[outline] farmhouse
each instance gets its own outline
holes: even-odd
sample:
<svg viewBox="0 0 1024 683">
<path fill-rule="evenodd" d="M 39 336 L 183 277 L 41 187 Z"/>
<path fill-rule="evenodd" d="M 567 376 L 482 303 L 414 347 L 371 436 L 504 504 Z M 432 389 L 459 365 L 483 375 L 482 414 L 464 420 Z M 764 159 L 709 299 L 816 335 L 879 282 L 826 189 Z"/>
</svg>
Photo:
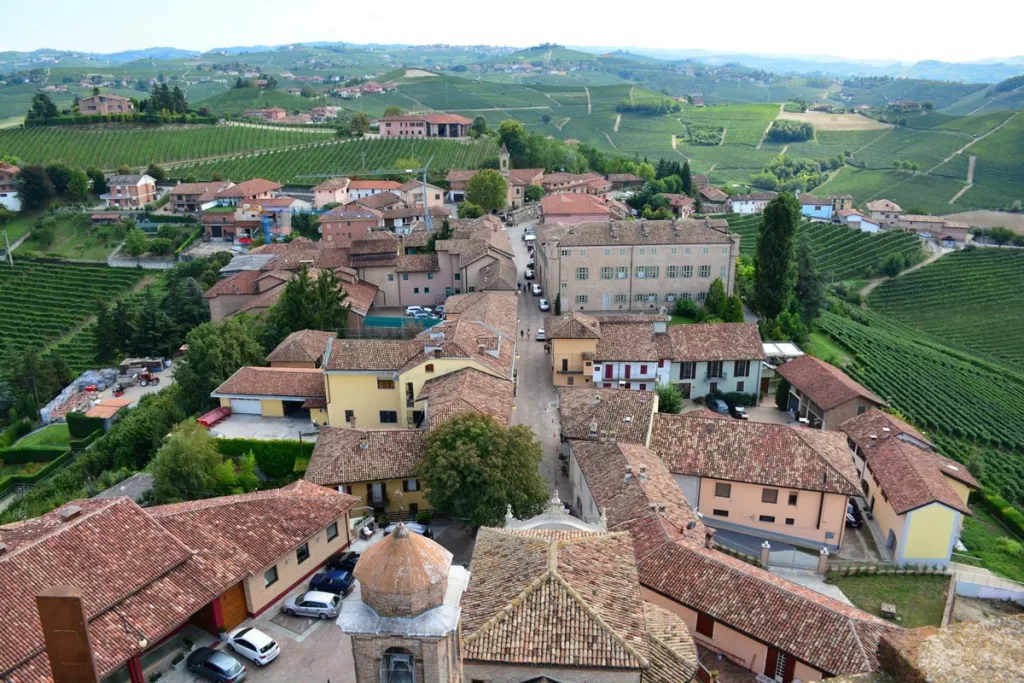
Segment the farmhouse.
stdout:
<svg viewBox="0 0 1024 683">
<path fill-rule="evenodd" d="M 833 205 L 831 201 L 827 199 L 820 199 L 808 194 L 801 194 L 799 198 L 801 206 L 801 212 L 803 216 L 812 219 L 827 221 L 832 219 Z"/>
<path fill-rule="evenodd" d="M 116 95 L 101 93 L 90 97 L 79 99 L 79 112 L 83 115 L 130 114 L 135 112 L 134 105 L 131 99 Z"/>
<path fill-rule="evenodd" d="M 764 351 L 757 325 L 753 323 L 715 323 L 714 324 L 671 325 L 667 330 L 661 357 L 671 361 L 668 381 L 678 387 L 685 398 L 702 397 L 714 392 L 748 394 L 757 394 L 766 390 L 762 383 L 762 370 Z"/>
<path fill-rule="evenodd" d="M 155 179 L 148 175 L 113 175 L 106 178 L 109 189 L 108 193 L 101 195 L 107 207 L 125 209 L 139 209 L 147 204 L 156 200 L 158 198 Z"/>
<path fill-rule="evenodd" d="M 775 371 L 790 384 L 788 410 L 798 418 L 806 420 L 811 427 L 822 429 L 837 430 L 843 422 L 872 408 L 884 406 L 886 402 L 855 381 L 839 369 L 809 355 L 802 355 L 778 367 Z"/>
<path fill-rule="evenodd" d="M 217 205 L 217 201 L 223 191 L 234 186 L 232 181 L 213 181 L 198 183 L 181 183 L 170 190 L 170 205 L 175 213 L 186 215 L 199 215 L 203 211 Z"/>
<path fill-rule="evenodd" d="M 884 228 L 892 226 L 895 222 L 902 215 L 903 211 L 899 205 L 889 200 L 883 199 L 867 202 L 866 207 L 872 220 L 880 225 Z"/>
<path fill-rule="evenodd" d="M 541 200 L 541 214 L 545 223 L 573 224 L 588 221 L 598 221 L 609 216 L 610 210 L 607 203 L 589 194 L 561 193 L 545 195 Z"/>
<path fill-rule="evenodd" d="M 708 185 L 699 187 L 699 191 L 702 202 L 702 211 L 707 214 L 724 213 L 728 211 L 728 205 L 729 196 L 721 190 Z"/>
<path fill-rule="evenodd" d="M 852 195 L 848 194 L 843 194 L 841 195 L 830 195 L 829 199 L 833 207 L 833 212 L 852 209 L 854 200 Z"/>
<path fill-rule="evenodd" d="M 19 211 L 21 207 L 20 199 L 17 192 L 16 177 L 20 170 L 17 166 L 0 161 L 0 204 L 10 211 Z"/>
<path fill-rule="evenodd" d="M 610 174 L 606 177 L 612 185 L 612 190 L 619 190 L 628 189 L 636 187 L 640 187 L 644 184 L 644 180 L 635 174 L 627 173 L 622 174 Z"/>
<path fill-rule="evenodd" d="M 335 333 L 308 329 L 294 332 L 290 334 L 265 358 L 272 368 L 288 368 L 313 369 L 321 366 L 328 342 L 336 336 Z"/>
<path fill-rule="evenodd" d="M 230 408 L 232 414 L 255 414 L 271 418 L 289 416 L 302 417 L 317 425 L 326 422 L 326 414 L 322 406 L 326 397 L 322 371 L 316 368 L 272 367 L 247 367 L 240 368 L 210 395 L 219 400 L 221 407 Z"/>
<path fill-rule="evenodd" d="M 386 192 L 391 192 L 397 195 L 401 184 L 394 181 L 386 180 L 353 180 L 348 183 L 347 189 L 348 195 L 348 201 L 352 201 L 365 198 L 375 194 Z"/>
<path fill-rule="evenodd" d="M 279 107 L 273 107 L 269 108 L 248 110 L 243 112 L 241 116 L 248 118 L 259 118 L 268 121 L 277 121 L 284 120 L 287 116 L 287 111 Z"/>
<path fill-rule="evenodd" d="M 742 195 L 735 195 L 730 197 L 728 203 L 728 210 L 733 213 L 742 214 L 748 214 L 761 213 L 769 202 L 777 197 L 777 193 L 773 192 L 761 192 Z"/>
<path fill-rule="evenodd" d="M 406 115 L 383 117 L 379 120 L 379 130 L 382 138 L 401 137 L 442 138 L 463 139 L 467 137 L 472 120 L 461 115 L 440 113 L 428 113 L 430 114 Z M 364 84 L 363 92 L 370 92 Z"/>
<path fill-rule="evenodd" d="M 679 218 L 688 218 L 695 210 L 695 200 L 691 197 L 681 194 L 676 194 L 666 193 L 662 195 L 669 200 L 669 205 L 674 215 Z"/>
<path fill-rule="evenodd" d="M 892 227 L 916 234 L 921 237 L 930 237 L 943 240 L 949 240 L 964 245 L 969 239 L 969 226 L 965 223 L 950 221 L 938 216 L 924 215 L 915 215 L 903 214 L 893 221 Z"/>
<path fill-rule="evenodd" d="M 326 180 L 313 188 L 314 198 L 314 207 L 319 210 L 324 208 L 328 204 L 344 204 L 348 203 L 348 195 L 347 191 L 350 183 L 350 179 L 343 177 L 337 177 Z"/>
<path fill-rule="evenodd" d="M 840 223 L 859 230 L 863 232 L 876 233 L 881 230 L 881 225 L 877 222 L 866 216 L 854 209 L 841 209 L 834 213 Z"/>
</svg>

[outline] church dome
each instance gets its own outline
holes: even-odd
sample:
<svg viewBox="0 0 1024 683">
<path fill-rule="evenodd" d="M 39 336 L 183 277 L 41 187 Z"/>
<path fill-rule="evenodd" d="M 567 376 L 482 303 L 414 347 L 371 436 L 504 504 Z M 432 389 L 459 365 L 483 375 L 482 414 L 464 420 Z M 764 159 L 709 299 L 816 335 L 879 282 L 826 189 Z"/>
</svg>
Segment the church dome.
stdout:
<svg viewBox="0 0 1024 683">
<path fill-rule="evenodd" d="M 362 600 L 381 616 L 396 617 L 413 617 L 441 605 L 445 594 L 453 555 L 435 542 L 408 530 L 404 524 L 399 523 L 391 534 L 365 550 L 358 561 L 354 571 L 355 578 L 359 581 Z"/>
</svg>

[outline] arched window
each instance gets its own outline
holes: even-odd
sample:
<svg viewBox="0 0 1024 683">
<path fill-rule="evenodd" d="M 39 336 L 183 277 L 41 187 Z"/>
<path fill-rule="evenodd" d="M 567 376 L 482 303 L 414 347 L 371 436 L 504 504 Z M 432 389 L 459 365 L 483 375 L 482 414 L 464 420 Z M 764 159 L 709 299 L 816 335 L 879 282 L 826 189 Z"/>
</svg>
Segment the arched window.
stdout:
<svg viewBox="0 0 1024 683">
<path fill-rule="evenodd" d="M 413 654 L 405 649 L 396 647 L 386 650 L 381 660 L 380 683 L 415 683 L 415 663 Z"/>
</svg>

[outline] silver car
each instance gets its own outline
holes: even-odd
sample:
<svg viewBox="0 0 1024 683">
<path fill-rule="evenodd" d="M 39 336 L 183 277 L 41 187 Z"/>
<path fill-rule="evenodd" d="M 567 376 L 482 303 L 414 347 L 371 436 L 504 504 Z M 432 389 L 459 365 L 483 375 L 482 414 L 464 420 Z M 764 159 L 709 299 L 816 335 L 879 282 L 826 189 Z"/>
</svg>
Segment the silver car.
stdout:
<svg viewBox="0 0 1024 683">
<path fill-rule="evenodd" d="M 341 597 L 330 593 L 315 591 L 309 591 L 288 598 L 282 606 L 283 611 L 292 616 L 300 615 L 325 619 L 337 617 L 340 611 Z"/>
</svg>

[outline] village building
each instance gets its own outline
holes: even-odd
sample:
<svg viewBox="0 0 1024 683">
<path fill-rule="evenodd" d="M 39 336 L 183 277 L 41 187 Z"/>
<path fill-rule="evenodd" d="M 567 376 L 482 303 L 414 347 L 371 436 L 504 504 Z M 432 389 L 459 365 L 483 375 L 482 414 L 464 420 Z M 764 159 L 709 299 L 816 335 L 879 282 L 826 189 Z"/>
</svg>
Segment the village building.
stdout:
<svg viewBox="0 0 1024 683">
<path fill-rule="evenodd" d="M 865 232 L 874 234 L 879 232 L 882 228 L 881 224 L 854 209 L 840 209 L 833 214 L 841 223 L 849 227 Z"/>
<path fill-rule="evenodd" d="M 787 410 L 797 418 L 815 428 L 837 430 L 842 423 L 873 408 L 885 406 L 887 402 L 871 392 L 837 368 L 809 355 L 803 355 L 776 368 L 776 373 L 789 383 L 790 389 Z"/>
<path fill-rule="evenodd" d="M 747 194 L 730 196 L 728 204 L 730 212 L 745 215 L 759 213 L 763 212 L 768 203 L 778 196 L 776 192 L 760 192 Z"/>
<path fill-rule="evenodd" d="M 319 184 L 313 188 L 314 198 L 313 206 L 318 210 L 324 209 L 327 204 L 347 204 L 349 199 L 347 191 L 350 183 L 350 179 L 343 177 L 331 178 Z"/>
<path fill-rule="evenodd" d="M 898 204 L 886 199 L 882 199 L 869 202 L 865 205 L 872 220 L 884 228 L 888 228 L 894 225 L 903 213 L 902 209 Z"/>
<path fill-rule="evenodd" d="M 131 99 L 113 94 L 100 93 L 79 100 L 79 112 L 83 115 L 100 115 L 123 114 L 131 114 L 135 113 L 135 109 Z"/>
<path fill-rule="evenodd" d="M 211 182 L 189 183 L 180 183 L 170 190 L 170 206 L 175 214 L 199 216 L 203 211 L 216 206 L 222 192 L 234 186 L 232 181 L 213 181 Z"/>
<path fill-rule="evenodd" d="M 726 213 L 729 209 L 728 203 L 730 198 L 726 193 L 719 189 L 709 185 L 701 186 L 698 185 L 698 190 L 701 198 L 702 212 L 708 214 Z"/>
<path fill-rule="evenodd" d="M 387 192 L 398 194 L 400 183 L 389 180 L 351 180 L 347 186 L 348 200 L 349 202 L 361 199 L 376 194 Z"/>
<path fill-rule="evenodd" d="M 468 135 L 472 120 L 462 115 L 442 113 L 428 113 L 380 117 L 379 122 L 379 132 L 382 138 L 442 138 L 465 139 Z M 363 92 L 369 92 L 364 85 Z"/>
<path fill-rule="evenodd" d="M 541 200 L 541 215 L 545 223 L 571 224 L 592 221 L 600 221 L 608 218 L 610 214 L 610 209 L 606 202 L 589 194 L 563 193 L 545 195 Z"/>
<path fill-rule="evenodd" d="M 136 175 L 119 175 L 108 176 L 107 181 L 109 191 L 100 196 L 108 208 L 129 209 L 140 209 L 158 198 L 155 179 L 146 174 Z"/>
<path fill-rule="evenodd" d="M 21 203 L 18 193 L 16 179 L 19 172 L 20 168 L 12 164 L 0 162 L 0 205 L 13 212 L 20 211 Z"/>
<path fill-rule="evenodd" d="M 321 215 L 318 220 L 322 240 L 336 247 L 350 247 L 353 242 L 365 239 L 374 229 L 383 225 L 383 215 L 381 211 L 352 203 L 336 207 Z"/>
<path fill-rule="evenodd" d="M 833 205 L 830 199 L 820 199 L 808 194 L 800 194 L 799 199 L 801 206 L 801 214 L 805 217 L 814 220 L 831 221 L 833 213 Z"/>
</svg>

